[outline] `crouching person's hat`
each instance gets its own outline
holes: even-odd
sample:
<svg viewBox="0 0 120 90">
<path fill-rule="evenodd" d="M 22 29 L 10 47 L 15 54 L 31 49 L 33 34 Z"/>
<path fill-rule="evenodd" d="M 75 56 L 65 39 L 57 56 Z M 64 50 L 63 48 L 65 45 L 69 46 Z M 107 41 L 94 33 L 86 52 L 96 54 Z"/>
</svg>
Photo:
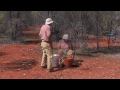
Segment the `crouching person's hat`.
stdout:
<svg viewBox="0 0 120 90">
<path fill-rule="evenodd" d="M 62 38 L 63 39 L 68 40 L 69 39 L 69 35 L 68 34 L 64 34 Z"/>
</svg>

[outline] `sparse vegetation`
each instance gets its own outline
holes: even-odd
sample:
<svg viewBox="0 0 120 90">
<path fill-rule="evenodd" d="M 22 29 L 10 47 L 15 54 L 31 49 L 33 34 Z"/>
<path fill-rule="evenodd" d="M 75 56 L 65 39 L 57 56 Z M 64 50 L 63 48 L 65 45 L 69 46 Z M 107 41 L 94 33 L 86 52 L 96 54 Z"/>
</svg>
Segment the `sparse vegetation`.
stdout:
<svg viewBox="0 0 120 90">
<path fill-rule="evenodd" d="M 20 40 L 19 37 L 23 37 L 22 32 L 22 31 L 31 26 L 33 27 L 37 27 L 42 25 L 43 23 L 44 25 L 45 20 L 47 17 L 51 17 L 55 22 L 53 28 L 53 40 L 57 41 L 61 38 L 64 33 L 68 33 L 70 36 L 70 38 L 73 42 L 74 46 L 80 49 L 85 49 L 87 45 L 88 39 L 89 41 L 89 36 L 93 35 L 97 36 L 96 37 L 97 50 L 99 50 L 99 37 L 103 36 L 107 36 L 108 38 L 108 48 L 110 48 L 110 37 L 108 34 L 112 32 L 116 32 L 117 30 L 117 34 L 119 37 L 120 25 L 119 23 L 120 19 L 120 12 L 118 11 L 0 11 L 0 24 L 1 24 L 0 28 L 0 33 L 7 35 L 7 37 L 11 38 L 11 40 Z M 76 42 L 79 42 L 77 45 Z M 39 29 L 38 30 L 39 32 Z M 32 38 L 32 35 L 31 36 Z"/>
<path fill-rule="evenodd" d="M 119 41 L 120 35 L 120 11 L 0 11 L 0 78 L 2 79 L 6 78 L 31 79 L 82 79 L 94 79 L 98 78 L 103 79 L 103 78 L 107 79 L 111 78 L 115 79 L 120 78 L 120 72 L 119 68 L 120 60 L 119 62 L 120 54 L 120 39 Z M 72 40 L 75 52 L 74 59 L 74 63 L 72 64 L 77 64 L 77 67 L 65 68 L 59 69 L 58 71 L 51 73 L 48 74 L 47 69 L 44 69 L 40 67 L 40 63 L 42 54 L 39 41 L 39 32 L 41 25 L 45 23 L 45 19 L 49 17 L 51 17 L 55 22 L 53 28 L 53 52 L 55 53 L 57 52 L 56 45 L 57 47 L 57 43 L 62 37 L 62 35 L 66 33 L 69 34 L 71 40 Z M 116 35 L 114 39 L 115 40 L 111 40 L 112 36 L 113 36 Z M 24 40 L 25 42 L 24 43 L 18 42 Z M 32 41 L 38 41 L 34 43 Z M 29 40 L 29 45 L 28 43 Z"/>
</svg>

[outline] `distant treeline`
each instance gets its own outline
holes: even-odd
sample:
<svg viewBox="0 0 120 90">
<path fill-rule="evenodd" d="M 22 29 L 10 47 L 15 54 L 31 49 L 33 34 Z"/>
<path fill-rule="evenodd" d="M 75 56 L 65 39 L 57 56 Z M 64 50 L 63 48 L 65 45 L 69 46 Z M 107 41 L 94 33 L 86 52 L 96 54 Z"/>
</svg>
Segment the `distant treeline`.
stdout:
<svg viewBox="0 0 120 90">
<path fill-rule="evenodd" d="M 90 35 L 94 35 L 98 38 L 96 39 L 98 40 L 99 36 L 108 36 L 109 33 L 113 32 L 117 32 L 119 36 L 120 26 L 120 12 L 118 11 L 0 11 L 0 33 L 4 34 L 11 38 L 12 40 L 16 40 L 19 36 L 20 37 L 22 30 L 30 26 L 36 26 L 44 24 L 46 18 L 51 17 L 55 22 L 53 28 L 53 33 L 55 37 L 63 37 L 61 36 L 65 33 L 68 33 L 73 41 L 82 42 L 83 42 L 87 41 L 87 37 Z M 98 44 L 99 40 L 98 42 L 97 40 L 97 44 Z M 80 37 L 82 38 L 79 38 Z"/>
</svg>

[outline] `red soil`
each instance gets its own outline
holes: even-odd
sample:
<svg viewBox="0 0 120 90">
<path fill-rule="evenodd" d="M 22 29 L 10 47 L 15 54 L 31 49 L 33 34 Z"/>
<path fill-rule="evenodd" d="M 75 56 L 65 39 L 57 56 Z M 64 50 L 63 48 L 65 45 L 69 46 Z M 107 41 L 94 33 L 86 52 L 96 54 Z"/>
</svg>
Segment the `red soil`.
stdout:
<svg viewBox="0 0 120 90">
<path fill-rule="evenodd" d="M 80 62 L 79 63 L 79 67 L 64 68 L 56 71 L 54 72 L 49 73 L 47 69 L 44 69 L 40 67 L 41 57 L 42 53 L 40 48 L 40 44 L 4 44 L 0 44 L 0 78 L 3 79 L 119 79 L 120 77 L 120 64 L 119 55 L 120 53 L 110 54 L 98 53 L 94 53 L 93 56 L 82 55 L 80 56 L 76 56 L 76 61 Z M 100 47 L 107 46 L 107 41 L 103 39 L 103 41 L 101 38 Z M 95 40 L 91 40 L 88 45 L 90 47 L 96 47 L 96 45 Z M 54 43 L 54 47 L 56 44 L 58 43 Z M 117 45 L 119 44 L 118 42 Z"/>
</svg>

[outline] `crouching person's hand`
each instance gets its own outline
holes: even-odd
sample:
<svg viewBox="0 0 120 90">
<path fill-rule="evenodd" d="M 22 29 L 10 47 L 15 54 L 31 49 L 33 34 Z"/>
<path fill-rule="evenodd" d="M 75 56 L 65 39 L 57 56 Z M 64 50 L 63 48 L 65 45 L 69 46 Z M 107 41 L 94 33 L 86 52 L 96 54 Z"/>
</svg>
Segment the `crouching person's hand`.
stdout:
<svg viewBox="0 0 120 90">
<path fill-rule="evenodd" d="M 70 49 L 69 51 L 68 49 L 67 55 L 70 56 L 74 54 L 74 51 Z"/>
</svg>

